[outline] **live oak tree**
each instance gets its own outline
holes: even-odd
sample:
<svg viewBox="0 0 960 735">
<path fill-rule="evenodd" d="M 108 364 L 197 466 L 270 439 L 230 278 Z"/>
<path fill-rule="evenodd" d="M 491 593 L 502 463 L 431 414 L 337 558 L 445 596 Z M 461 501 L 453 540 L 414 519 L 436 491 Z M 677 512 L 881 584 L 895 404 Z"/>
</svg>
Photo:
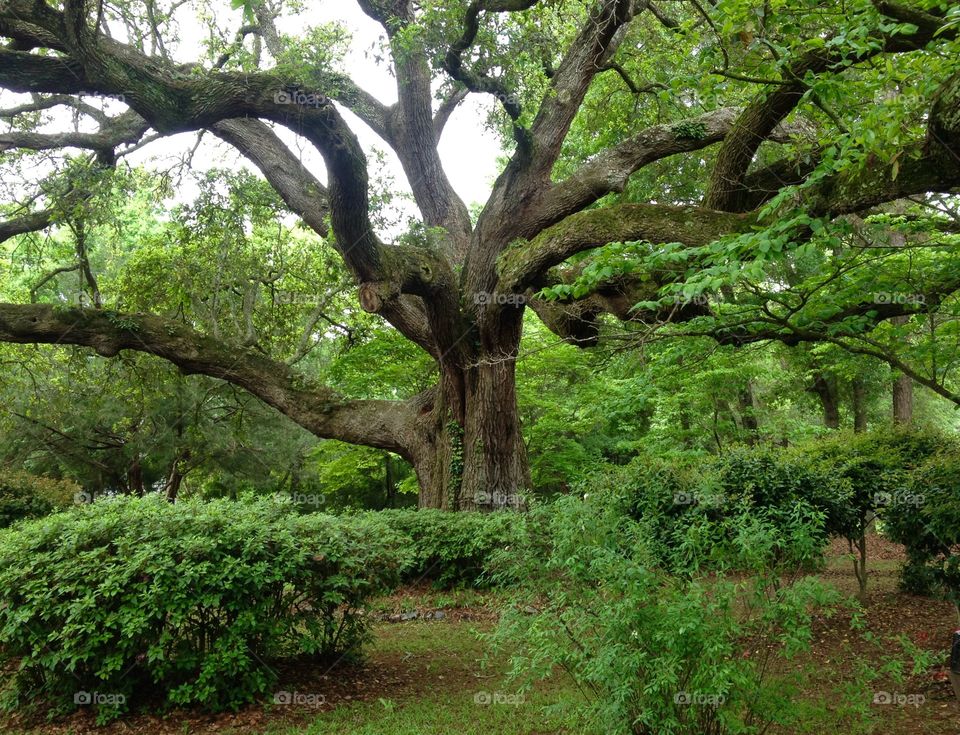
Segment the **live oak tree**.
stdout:
<svg viewBox="0 0 960 735">
<path fill-rule="evenodd" d="M 188 374 L 204 374 L 244 388 L 316 435 L 397 452 L 414 466 L 421 488 L 420 505 L 454 509 L 511 505 L 530 480 L 515 391 L 515 365 L 525 311 L 530 308 L 554 334 L 582 347 L 595 345 L 606 322 L 680 323 L 727 343 L 837 339 L 832 323 L 853 317 L 871 329 L 942 306 L 960 286 L 960 277 L 949 269 L 930 286 L 922 303 L 859 298 L 811 326 L 766 320 L 761 301 L 745 321 L 701 324 L 714 315 L 716 298 L 689 298 L 713 290 L 735 306 L 744 291 L 742 263 L 759 251 L 785 252 L 817 243 L 824 226 L 874 214 L 892 203 L 954 193 L 960 185 L 960 71 L 957 67 L 957 24 L 944 3 L 899 4 L 859 0 L 837 8 L 808 8 L 808 3 L 691 2 L 480 0 L 464 3 L 357 0 L 363 12 L 382 26 L 398 99 L 387 105 L 361 88 L 338 63 L 342 34 L 324 25 L 290 38 L 277 30 L 284 8 L 257 0 L 238 3 L 230 33 L 212 23 L 210 52 L 187 65 L 174 60 L 176 19 L 192 9 L 182 4 L 4 1 L 0 5 L 0 88 L 33 96 L 0 114 L 12 124 L 0 137 L 0 151 L 44 153 L 66 148 L 89 151 L 91 166 L 109 168 L 130 149 L 176 133 L 207 130 L 236 149 L 254 165 L 291 211 L 333 248 L 353 276 L 363 310 L 379 316 L 436 362 L 438 383 L 407 400 L 352 399 L 251 345 L 225 339 L 176 314 L 121 313 L 106 308 L 84 253 L 84 230 L 75 223 L 76 265 L 91 297 L 85 308 L 0 304 L 0 341 L 85 346 L 108 358 L 128 349 L 156 355 Z M 450 184 L 437 151 L 448 118 L 468 94 L 492 95 L 499 107 L 491 122 L 503 132 L 510 156 L 475 222 Z M 387 243 L 373 221 L 367 157 L 341 112 L 347 108 L 398 155 L 421 217 L 420 227 Z M 24 194 L 0 227 L 0 240 L 61 226 L 90 193 L 82 182 Z M 95 132 L 50 132 L 37 124 L 40 115 L 61 108 L 96 124 Z M 276 131 L 286 127 L 321 153 L 326 174 L 309 170 Z M 911 88 L 917 93 L 888 116 L 896 123 L 888 130 L 868 111 Z M 610 243 L 644 249 L 652 268 L 618 268 L 615 263 L 638 262 Z M 108 95 L 128 109 L 108 115 L 87 100 Z M 666 304 L 662 289 L 687 282 L 683 297 Z M 779 287 L 763 284 L 769 294 L 807 284 L 802 279 Z M 950 398 L 954 394 L 935 377 L 926 384 Z"/>
</svg>

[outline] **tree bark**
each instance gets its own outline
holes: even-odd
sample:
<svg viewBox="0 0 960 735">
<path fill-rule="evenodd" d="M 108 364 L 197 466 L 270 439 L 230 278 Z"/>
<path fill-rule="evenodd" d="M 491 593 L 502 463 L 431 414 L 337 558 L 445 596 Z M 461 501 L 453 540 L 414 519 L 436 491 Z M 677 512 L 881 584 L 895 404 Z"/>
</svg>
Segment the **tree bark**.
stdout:
<svg viewBox="0 0 960 735">
<path fill-rule="evenodd" d="M 839 403 L 835 379 L 822 373 L 817 373 L 814 378 L 814 382 L 810 390 L 818 396 L 822 406 L 824 427 L 835 430 L 840 428 L 840 422 Z"/>
<path fill-rule="evenodd" d="M 913 382 L 909 376 L 901 374 L 895 378 L 893 385 L 892 394 L 893 420 L 895 424 L 902 425 L 907 425 L 911 423 L 913 419 Z"/>
<path fill-rule="evenodd" d="M 898 425 L 909 425 L 913 419 L 913 382 L 909 376 L 898 372 L 893 382 L 892 393 L 893 422 Z M 909 318 L 904 316 L 892 319 L 890 323 L 898 325 L 906 323 Z"/>
<path fill-rule="evenodd" d="M 854 429 L 855 433 L 861 433 L 867 431 L 867 422 L 866 387 L 863 379 L 858 377 L 853 380 L 851 387 L 853 416 L 854 416 Z"/>
<path fill-rule="evenodd" d="M 648 4 L 623 0 L 598 0 L 548 77 L 547 92 L 533 110 L 501 82 L 511 75 L 490 75 L 470 52 L 487 14 L 526 11 L 535 1 L 470 2 L 462 31 L 443 61 L 456 87 L 434 114 L 430 53 L 406 28 L 418 22 L 412 2 L 360 0 L 362 10 L 383 26 L 393 51 L 398 103 L 385 106 L 337 71 L 314 70 L 304 79 L 284 77 L 284 66 L 247 72 L 183 67 L 110 37 L 88 19 L 83 1 L 54 6 L 29 0 L 8 0 L 0 10 L 0 35 L 12 42 L 0 49 L 0 87 L 16 92 L 121 95 L 131 110 L 113 119 L 104 117 L 96 134 L 0 136 L 0 149 L 81 146 L 110 158 L 117 145 L 139 142 L 149 128 L 161 136 L 207 129 L 232 145 L 254 163 L 290 209 L 335 248 L 358 284 L 362 308 L 378 314 L 437 361 L 439 385 L 406 401 L 350 400 L 252 349 L 223 344 L 178 322 L 156 316 L 0 304 L 0 341 L 83 345 L 109 357 L 124 349 L 147 352 L 178 365 L 185 374 L 201 373 L 244 388 L 317 435 L 395 452 L 412 463 L 421 486 L 420 506 L 452 509 L 517 507 L 530 479 L 516 401 L 514 371 L 525 304 L 562 336 L 586 347 L 597 340 L 601 313 L 634 321 L 636 302 L 657 299 L 660 286 L 678 280 L 691 263 L 627 283 L 603 284 L 582 299 L 544 306 L 530 296 L 552 282 L 569 258 L 612 242 L 680 243 L 692 249 L 754 228 L 758 215 L 750 168 L 761 143 L 783 134 L 782 122 L 806 97 L 807 73 L 841 72 L 845 66 L 884 53 L 920 49 L 934 37 L 953 38 L 956 31 L 921 13 L 915 33 L 872 34 L 875 44 L 814 49 L 784 64 L 784 78 L 761 91 L 743 110 L 724 109 L 641 131 L 589 160 L 561 182 L 552 178 L 569 130 L 595 76 L 608 67 L 635 14 L 646 11 Z M 888 165 L 842 172 L 804 189 L 802 204 L 813 217 L 851 213 L 911 194 L 954 190 L 960 181 L 960 124 L 956 115 L 960 74 L 945 82 L 929 115 L 928 140 L 908 146 Z M 439 132 L 462 90 L 497 94 L 512 123 L 517 146 L 474 227 L 443 170 L 436 144 Z M 367 163 L 362 147 L 328 94 L 360 117 L 393 148 L 404 169 L 428 234 L 388 245 L 378 238 L 371 218 Z M 667 156 L 698 150 L 723 140 L 705 206 L 629 203 L 587 209 L 606 195 L 623 190 L 633 172 Z M 328 176 L 322 185 L 268 124 L 282 125 L 308 141 L 323 157 Z M 254 3 L 259 36 L 276 60 L 286 51 L 267 4 Z M 0 224 L 0 240 L 50 226 L 54 216 L 45 209 Z M 736 421 L 755 437 L 757 429 L 752 397 L 742 393 Z M 840 425 L 834 386 L 821 394 L 827 426 Z M 903 305 L 857 304 L 881 320 Z M 703 311 L 674 308 L 669 318 L 689 318 Z M 790 164 L 791 183 L 800 183 L 807 169 Z M 712 425 L 718 451 L 722 451 L 717 404 Z"/>
<path fill-rule="evenodd" d="M 759 438 L 759 426 L 756 409 L 756 403 L 753 391 L 752 381 L 748 381 L 738 394 L 738 399 L 742 429 L 746 432 L 747 437 L 746 441 L 750 446 L 756 444 Z"/>
<path fill-rule="evenodd" d="M 418 418 L 416 434 L 419 438 L 413 462 L 421 488 L 419 506 L 452 510 L 493 510 L 523 507 L 523 493 L 530 488 L 530 476 L 525 444 L 522 437 L 516 398 L 515 371 L 523 308 L 503 308 L 491 305 L 481 310 L 476 328 L 480 335 L 476 349 L 467 346 L 463 368 L 445 364 L 443 379 L 428 413 Z"/>
</svg>

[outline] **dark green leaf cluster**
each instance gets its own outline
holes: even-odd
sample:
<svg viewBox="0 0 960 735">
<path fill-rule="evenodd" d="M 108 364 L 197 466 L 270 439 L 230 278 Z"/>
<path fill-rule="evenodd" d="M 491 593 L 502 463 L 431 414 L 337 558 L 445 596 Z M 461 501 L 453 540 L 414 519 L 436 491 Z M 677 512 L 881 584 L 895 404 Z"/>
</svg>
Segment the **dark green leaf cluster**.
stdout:
<svg viewBox="0 0 960 735">
<path fill-rule="evenodd" d="M 434 510 L 422 509 L 418 510 L 387 510 L 367 515 L 372 519 L 385 523 L 396 532 L 409 537 L 412 548 L 413 563 L 405 571 L 405 581 L 416 583 L 430 579 L 438 588 L 464 585 L 472 587 L 488 586 L 493 580 L 485 574 L 493 555 L 506 549 L 515 548 L 522 537 L 525 519 L 522 514 L 506 512 L 490 513 L 451 513 Z"/>
<path fill-rule="evenodd" d="M 358 656 L 370 633 L 362 611 L 367 598 L 394 586 L 406 561 L 406 539 L 372 516 L 347 518 L 295 514 L 287 503 L 271 500 L 240 503 L 228 501 L 167 503 L 158 497 L 108 500 L 19 525 L 0 534 L 0 661 L 11 676 L 4 686 L 7 708 L 28 701 L 44 701 L 52 712 L 71 710 L 83 694 L 100 693 L 109 703 L 99 706 L 98 719 L 107 721 L 129 707 L 195 705 L 215 710 L 236 707 L 266 693 L 276 681 L 275 659 L 303 655 L 327 663 Z"/>
</svg>

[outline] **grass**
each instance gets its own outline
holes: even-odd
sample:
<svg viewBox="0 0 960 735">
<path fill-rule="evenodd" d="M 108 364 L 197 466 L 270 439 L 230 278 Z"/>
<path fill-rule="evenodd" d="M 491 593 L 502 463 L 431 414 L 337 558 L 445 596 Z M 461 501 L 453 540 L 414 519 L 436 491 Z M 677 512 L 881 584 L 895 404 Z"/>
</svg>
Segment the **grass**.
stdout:
<svg viewBox="0 0 960 735">
<path fill-rule="evenodd" d="M 388 666 L 398 660 L 407 670 L 408 686 L 360 701 L 334 703 L 334 708 L 317 716 L 305 725 L 270 727 L 263 735 L 447 735 L 451 733 L 466 735 L 539 735 L 581 732 L 572 721 L 580 699 L 573 685 L 559 680 L 539 684 L 532 691 L 521 693 L 503 682 L 504 659 L 491 659 L 478 634 L 489 627 L 460 621 L 431 621 L 379 626 L 372 649 L 375 653 L 372 665 L 382 662 Z M 550 707 L 553 713 L 545 714 L 544 707 Z M 496 696 L 500 702 L 490 701 Z"/>
<path fill-rule="evenodd" d="M 497 592 L 465 590 L 441 593 L 425 587 L 405 589 L 376 601 L 373 608 L 382 614 L 408 610 L 448 610 L 443 618 L 376 623 L 368 661 L 364 665 L 326 672 L 308 664 L 284 667 L 278 688 L 322 696 L 323 706 L 254 704 L 236 713 L 209 714 L 192 711 L 132 715 L 105 728 L 95 728 L 88 713 L 77 713 L 62 720 L 19 731 L 13 722 L 0 721 L 0 732 L 36 735 L 122 735 L 141 732 L 153 735 L 335 735 L 569 735 L 590 732 L 583 720 L 583 701 L 575 685 L 563 675 L 536 684 L 519 699 L 516 684 L 506 683 L 507 656 L 492 657 L 479 635 L 492 629 L 495 617 L 488 607 L 497 601 Z M 868 733 L 875 735 L 955 735 L 960 709 L 945 683 L 930 684 L 930 671 L 901 684 L 881 679 L 874 688 L 905 693 L 924 692 L 928 701 L 921 707 L 873 707 L 871 690 L 856 691 L 854 701 L 863 705 L 860 711 L 848 709 L 830 693 L 851 684 L 854 657 L 861 656 L 880 667 L 898 648 L 887 643 L 893 635 L 905 635 L 938 654 L 943 651 L 956 615 L 949 604 L 903 594 L 896 588 L 897 560 L 871 559 L 870 604 L 863 615 L 876 639 L 869 646 L 850 630 L 843 616 L 818 621 L 813 651 L 779 667 L 777 674 L 801 673 L 796 705 L 804 711 L 803 724 L 789 733 L 771 728 L 767 735 L 802 735 L 823 732 Z M 848 559 L 833 556 L 819 575 L 851 595 L 857 590 Z M 484 703 L 499 694 L 500 702 Z"/>
</svg>

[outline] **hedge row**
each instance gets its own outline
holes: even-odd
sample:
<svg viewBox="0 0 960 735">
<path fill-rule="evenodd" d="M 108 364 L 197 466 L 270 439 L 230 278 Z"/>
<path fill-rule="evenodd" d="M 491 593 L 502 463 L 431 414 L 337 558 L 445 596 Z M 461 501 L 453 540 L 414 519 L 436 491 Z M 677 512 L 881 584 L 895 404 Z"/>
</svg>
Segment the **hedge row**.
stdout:
<svg viewBox="0 0 960 735">
<path fill-rule="evenodd" d="M 108 719 L 147 695 L 160 705 L 196 704 L 213 709 L 233 708 L 267 692 L 275 681 L 273 660 L 304 655 L 326 662 L 358 655 L 370 632 L 362 610 L 370 596 L 392 589 L 411 562 L 408 539 L 374 516 L 340 518 L 323 515 L 298 515 L 283 504 L 265 500 L 243 504 L 229 501 L 167 503 L 158 498 L 109 500 L 18 525 L 0 534 L 0 669 L 17 671 L 3 689 L 6 707 L 42 699 L 52 711 L 68 710 L 99 693 L 99 719 Z"/>
</svg>

